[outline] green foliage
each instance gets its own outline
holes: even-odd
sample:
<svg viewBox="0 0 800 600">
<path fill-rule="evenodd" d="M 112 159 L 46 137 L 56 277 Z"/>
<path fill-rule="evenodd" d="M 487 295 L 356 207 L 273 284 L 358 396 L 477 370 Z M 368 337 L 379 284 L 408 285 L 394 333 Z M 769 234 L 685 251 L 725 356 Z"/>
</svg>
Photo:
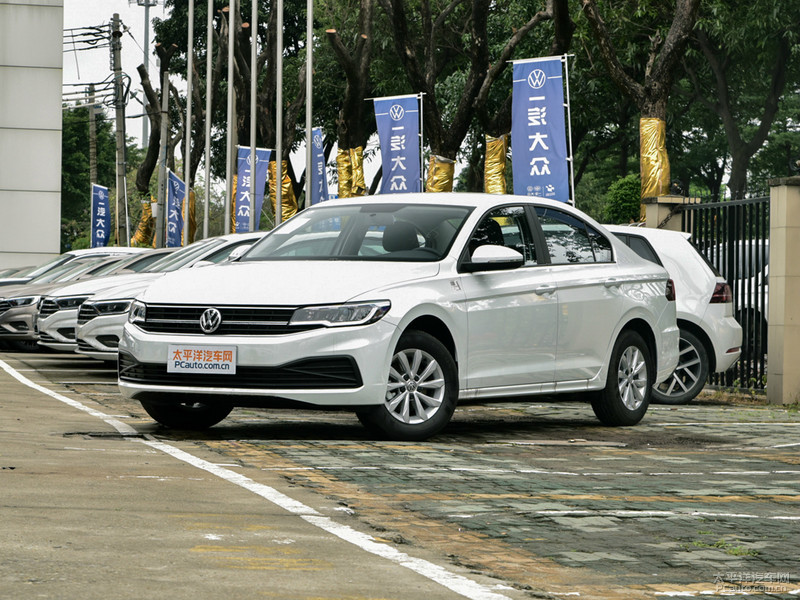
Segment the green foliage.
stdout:
<svg viewBox="0 0 800 600">
<path fill-rule="evenodd" d="M 605 211 L 606 221 L 611 224 L 629 223 L 638 220 L 640 214 L 641 194 L 641 183 L 639 175 L 631 174 L 618 180 L 611 185 L 606 196 Z"/>
</svg>

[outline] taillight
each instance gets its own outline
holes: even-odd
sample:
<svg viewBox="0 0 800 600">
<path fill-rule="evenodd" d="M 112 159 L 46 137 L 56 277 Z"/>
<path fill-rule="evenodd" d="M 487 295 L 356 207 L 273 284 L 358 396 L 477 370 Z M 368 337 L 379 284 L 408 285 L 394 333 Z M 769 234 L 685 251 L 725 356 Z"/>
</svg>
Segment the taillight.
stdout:
<svg viewBox="0 0 800 600">
<path fill-rule="evenodd" d="M 675 301 L 676 299 L 675 285 L 673 279 L 668 279 L 666 286 L 665 296 L 668 301 Z"/>
<path fill-rule="evenodd" d="M 732 291 L 728 283 L 717 283 L 713 292 L 710 302 L 711 304 L 720 303 L 732 303 L 733 299 L 732 295 Z"/>
</svg>

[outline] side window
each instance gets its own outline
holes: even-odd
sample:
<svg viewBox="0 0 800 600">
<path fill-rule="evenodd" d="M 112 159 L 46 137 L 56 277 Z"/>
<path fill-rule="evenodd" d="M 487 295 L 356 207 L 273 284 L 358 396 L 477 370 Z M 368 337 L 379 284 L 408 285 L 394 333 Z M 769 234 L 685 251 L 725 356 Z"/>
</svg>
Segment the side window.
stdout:
<svg viewBox="0 0 800 600">
<path fill-rule="evenodd" d="M 611 244 L 609 240 L 599 232 L 590 226 L 586 225 L 589 236 L 592 242 L 596 262 L 612 262 L 613 258 L 613 254 Z"/>
<path fill-rule="evenodd" d="M 575 264 L 601 262 L 608 262 L 612 259 L 610 242 L 598 232 L 585 224 L 582 220 L 564 212 L 547 207 L 537 207 L 536 211 L 553 264 Z"/>
<path fill-rule="evenodd" d="M 655 252 L 649 243 L 644 239 L 638 236 L 625 236 L 622 240 L 641 257 L 652 262 L 660 265 L 661 263 Z"/>
<path fill-rule="evenodd" d="M 485 216 L 474 231 L 469 243 L 469 249 L 470 255 L 480 245 L 500 245 L 516 250 L 524 256 L 526 265 L 537 264 L 534 242 L 528 225 L 527 216 L 523 206 L 509 206 L 496 209 Z"/>
</svg>

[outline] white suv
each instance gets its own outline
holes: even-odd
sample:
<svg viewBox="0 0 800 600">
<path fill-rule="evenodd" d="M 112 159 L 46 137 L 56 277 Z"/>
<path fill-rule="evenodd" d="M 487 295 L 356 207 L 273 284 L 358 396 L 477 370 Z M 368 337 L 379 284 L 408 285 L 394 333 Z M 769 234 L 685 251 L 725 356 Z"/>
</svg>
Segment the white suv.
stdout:
<svg viewBox="0 0 800 600">
<path fill-rule="evenodd" d="M 723 373 L 733 366 L 741 354 L 742 328 L 734 317 L 731 288 L 725 280 L 691 244 L 688 233 L 640 227 L 608 225 L 608 229 L 641 256 L 665 267 L 675 283 L 678 325 L 680 329 L 680 362 L 672 376 L 654 389 L 653 400 L 665 404 L 684 404 L 696 397 L 703 388 L 710 373 Z"/>
</svg>

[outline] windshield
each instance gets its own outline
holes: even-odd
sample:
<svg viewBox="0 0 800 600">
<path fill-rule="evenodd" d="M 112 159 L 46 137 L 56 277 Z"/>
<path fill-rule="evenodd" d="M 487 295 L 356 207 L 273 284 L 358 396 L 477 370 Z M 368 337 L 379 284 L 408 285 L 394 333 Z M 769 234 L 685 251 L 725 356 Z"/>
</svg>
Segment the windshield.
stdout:
<svg viewBox="0 0 800 600">
<path fill-rule="evenodd" d="M 141 272 L 156 273 L 170 272 L 178 269 L 189 263 L 218 245 L 224 243 L 224 240 L 217 238 L 207 238 L 202 240 L 195 242 L 160 259 L 152 264 Z"/>
<path fill-rule="evenodd" d="M 354 260 L 427 262 L 440 260 L 448 251 L 456 235 L 472 209 L 467 207 L 450 205 L 391 204 L 377 203 L 371 205 L 368 199 L 363 206 L 345 205 L 320 206 L 300 213 L 252 247 L 240 261 L 277 260 Z"/>
</svg>

